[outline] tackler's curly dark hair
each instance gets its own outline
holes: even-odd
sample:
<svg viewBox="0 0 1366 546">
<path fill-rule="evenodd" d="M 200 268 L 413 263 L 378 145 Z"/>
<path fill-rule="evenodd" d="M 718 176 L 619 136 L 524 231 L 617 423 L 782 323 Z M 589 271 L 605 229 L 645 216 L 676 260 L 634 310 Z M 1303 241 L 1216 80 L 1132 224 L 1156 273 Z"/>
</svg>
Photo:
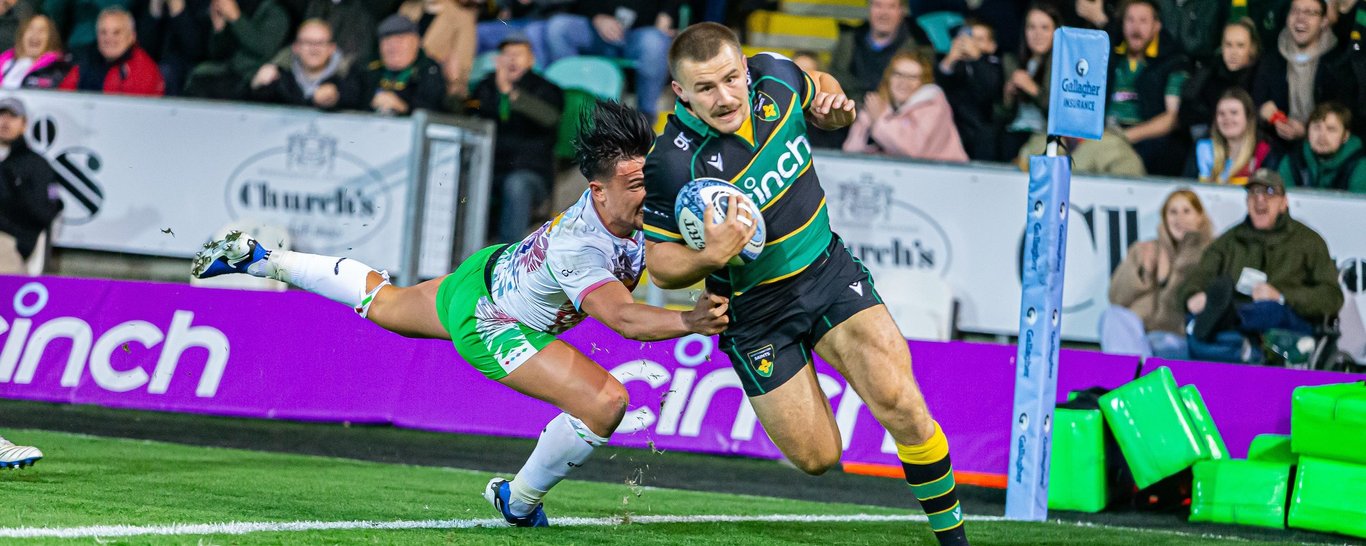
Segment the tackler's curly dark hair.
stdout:
<svg viewBox="0 0 1366 546">
<path fill-rule="evenodd" d="M 589 180 L 605 180 L 614 174 L 618 162 L 625 159 L 645 156 L 651 147 L 655 135 L 648 119 L 638 111 L 615 101 L 596 100 L 594 104 L 581 110 L 578 134 L 574 143 L 576 160 L 581 173 Z"/>
</svg>

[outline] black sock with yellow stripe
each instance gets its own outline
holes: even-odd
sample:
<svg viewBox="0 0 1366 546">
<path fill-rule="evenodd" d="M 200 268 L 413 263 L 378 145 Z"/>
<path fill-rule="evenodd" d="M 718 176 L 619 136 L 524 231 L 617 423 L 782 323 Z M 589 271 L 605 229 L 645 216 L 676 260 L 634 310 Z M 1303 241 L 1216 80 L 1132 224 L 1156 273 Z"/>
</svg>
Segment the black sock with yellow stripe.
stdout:
<svg viewBox="0 0 1366 546">
<path fill-rule="evenodd" d="M 964 546 L 969 544 L 966 536 L 962 511 L 956 493 L 956 487 L 949 455 L 948 442 L 939 425 L 935 422 L 933 435 L 925 443 L 914 446 L 897 445 L 898 455 L 903 465 L 907 481 L 927 516 L 930 525 L 941 545 Z"/>
</svg>

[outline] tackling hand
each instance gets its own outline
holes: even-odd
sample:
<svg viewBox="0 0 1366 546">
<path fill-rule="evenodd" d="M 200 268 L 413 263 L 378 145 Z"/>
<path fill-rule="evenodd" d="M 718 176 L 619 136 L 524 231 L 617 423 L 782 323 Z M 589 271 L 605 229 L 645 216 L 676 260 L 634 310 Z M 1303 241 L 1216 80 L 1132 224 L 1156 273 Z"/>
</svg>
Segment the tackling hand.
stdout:
<svg viewBox="0 0 1366 546">
<path fill-rule="evenodd" d="M 814 116 L 814 121 L 817 126 L 824 129 L 831 130 L 845 127 L 853 123 L 855 116 L 855 103 L 842 93 L 829 93 L 821 91 L 817 93 L 808 109 Z"/>
<path fill-rule="evenodd" d="M 697 301 L 693 310 L 682 313 L 685 324 L 689 331 L 703 335 L 715 335 L 727 330 L 729 319 L 727 314 L 729 299 L 704 291 Z"/>
</svg>

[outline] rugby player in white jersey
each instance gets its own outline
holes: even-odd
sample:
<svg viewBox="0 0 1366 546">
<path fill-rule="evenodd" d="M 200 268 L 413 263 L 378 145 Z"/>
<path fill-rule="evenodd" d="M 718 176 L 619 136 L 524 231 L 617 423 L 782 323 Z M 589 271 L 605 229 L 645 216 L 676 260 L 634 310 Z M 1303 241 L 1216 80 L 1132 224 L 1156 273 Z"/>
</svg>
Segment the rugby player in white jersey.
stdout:
<svg viewBox="0 0 1366 546">
<path fill-rule="evenodd" d="M 200 279 L 235 272 L 280 280 L 353 307 L 359 314 L 386 329 L 408 337 L 451 339 L 462 358 L 490 378 L 529 396 L 551 403 L 563 411 L 546 425 L 531 456 L 513 480 L 492 479 L 483 494 L 511 525 L 548 526 L 541 498 L 573 468 L 582 466 L 595 447 L 605 444 L 624 416 L 628 395 L 621 383 L 586 355 L 555 337 L 590 315 L 627 338 L 638 340 L 668 339 L 695 333 L 712 336 L 726 329 L 728 299 L 704 293 L 691 311 L 677 312 L 634 302 L 631 292 L 643 273 L 644 249 L 642 206 L 645 197 L 643 165 L 655 135 L 644 115 L 618 103 L 600 101 L 585 115 L 576 144 L 577 161 L 589 185 L 577 202 L 517 244 L 494 246 L 478 251 L 447 276 L 410 287 L 391 286 L 387 275 L 351 259 L 269 249 L 239 231 L 208 244 L 193 260 L 192 273 Z"/>
</svg>

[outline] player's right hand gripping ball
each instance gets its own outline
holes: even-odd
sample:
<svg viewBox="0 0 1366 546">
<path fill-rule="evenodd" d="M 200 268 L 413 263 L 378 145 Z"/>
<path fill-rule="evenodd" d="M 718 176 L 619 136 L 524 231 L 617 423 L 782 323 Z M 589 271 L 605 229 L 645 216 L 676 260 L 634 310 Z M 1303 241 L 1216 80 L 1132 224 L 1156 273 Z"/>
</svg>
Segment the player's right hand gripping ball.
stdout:
<svg viewBox="0 0 1366 546">
<path fill-rule="evenodd" d="M 726 218 L 730 195 L 738 195 L 741 209 L 738 220 L 746 225 L 754 222 L 758 224 L 755 233 L 739 254 L 730 260 L 730 265 L 743 265 L 756 259 L 762 251 L 766 240 L 766 232 L 763 217 L 753 201 L 734 185 L 720 179 L 703 177 L 690 181 L 680 190 L 676 200 L 675 213 L 684 242 L 693 249 L 702 250 L 706 246 L 704 226 L 705 210 L 709 205 L 715 207 L 713 222 L 717 224 L 722 223 Z"/>
</svg>

